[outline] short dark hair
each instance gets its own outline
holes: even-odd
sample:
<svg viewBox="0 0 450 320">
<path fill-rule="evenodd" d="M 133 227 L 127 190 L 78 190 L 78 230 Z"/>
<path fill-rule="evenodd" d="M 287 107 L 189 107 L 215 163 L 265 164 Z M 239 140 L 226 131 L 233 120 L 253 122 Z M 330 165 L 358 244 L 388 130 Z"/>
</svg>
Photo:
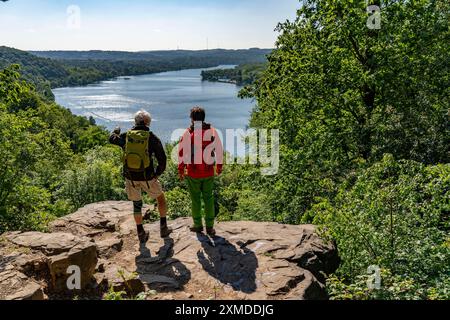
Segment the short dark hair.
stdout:
<svg viewBox="0 0 450 320">
<path fill-rule="evenodd" d="M 194 107 L 191 111 L 190 116 L 193 121 L 199 121 L 204 122 L 206 118 L 206 114 L 204 109 L 200 107 Z"/>
</svg>

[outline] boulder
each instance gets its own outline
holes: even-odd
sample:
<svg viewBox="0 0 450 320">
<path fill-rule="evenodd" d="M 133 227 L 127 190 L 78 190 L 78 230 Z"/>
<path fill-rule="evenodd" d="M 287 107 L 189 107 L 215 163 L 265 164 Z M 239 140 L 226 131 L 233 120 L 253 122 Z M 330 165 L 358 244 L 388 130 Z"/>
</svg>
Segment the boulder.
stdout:
<svg viewBox="0 0 450 320">
<path fill-rule="evenodd" d="M 67 252 L 73 248 L 79 246 L 84 246 L 88 243 L 93 244 L 89 238 L 84 238 L 76 236 L 70 233 L 52 233 L 30 232 L 23 233 L 15 233 L 7 234 L 4 236 L 8 241 L 17 246 L 41 252 L 48 256 L 57 255 L 61 253 Z"/>
<path fill-rule="evenodd" d="M 17 256 L 14 260 L 10 262 L 15 268 L 35 278 L 41 278 L 48 274 L 49 281 L 46 285 L 46 289 L 50 292 L 58 292 L 67 290 L 67 279 L 69 278 L 68 269 L 71 266 L 76 266 L 80 268 L 81 285 L 81 289 L 85 288 L 91 280 L 96 268 L 97 260 L 97 246 L 90 238 L 84 237 L 79 237 L 69 233 L 49 233 L 31 232 L 19 233 L 15 233 L 4 234 L 4 238 L 14 247 L 23 252 L 25 250 L 27 253 Z"/>
<path fill-rule="evenodd" d="M 25 254 L 20 255 L 13 260 L 12 263 L 17 270 L 29 276 L 37 278 L 44 278 L 49 275 L 48 262 L 48 257 L 40 252 L 35 253 Z"/>
<path fill-rule="evenodd" d="M 91 204 L 84 207 L 72 214 L 55 221 L 50 224 L 50 230 L 53 232 L 67 232 L 81 236 L 88 236 L 92 238 L 95 238 L 105 233 L 119 231 L 120 231 L 124 218 L 128 224 L 126 227 L 121 229 L 122 233 L 130 227 L 128 219 L 133 212 L 133 206 L 132 202 L 122 201 L 107 201 L 98 203 Z M 145 205 L 143 210 L 152 210 L 153 206 Z"/>
<path fill-rule="evenodd" d="M 84 246 L 77 246 L 68 251 L 55 256 L 51 256 L 48 263 L 52 282 L 51 290 L 58 292 L 68 290 L 67 281 L 70 275 L 68 272 L 70 266 L 75 266 L 80 267 L 81 289 L 84 289 L 91 281 L 95 271 L 97 263 L 97 249 L 94 243 L 89 243 Z"/>
<path fill-rule="evenodd" d="M 41 285 L 35 281 L 31 279 L 24 274 L 16 270 L 7 270 L 0 273 L 0 300 L 44 300 L 44 292 Z"/>
</svg>

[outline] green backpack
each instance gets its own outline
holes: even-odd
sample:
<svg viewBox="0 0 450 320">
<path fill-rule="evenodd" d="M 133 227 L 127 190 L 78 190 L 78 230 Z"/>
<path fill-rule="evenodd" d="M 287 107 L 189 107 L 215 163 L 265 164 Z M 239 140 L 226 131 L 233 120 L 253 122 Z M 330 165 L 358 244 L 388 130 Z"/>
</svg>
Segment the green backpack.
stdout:
<svg viewBox="0 0 450 320">
<path fill-rule="evenodd" d="M 144 172 L 150 165 L 149 146 L 149 142 L 150 132 L 146 131 L 136 130 L 132 130 L 127 133 L 126 138 L 126 144 L 124 153 L 123 158 L 123 162 L 127 169 L 131 172 Z"/>
</svg>

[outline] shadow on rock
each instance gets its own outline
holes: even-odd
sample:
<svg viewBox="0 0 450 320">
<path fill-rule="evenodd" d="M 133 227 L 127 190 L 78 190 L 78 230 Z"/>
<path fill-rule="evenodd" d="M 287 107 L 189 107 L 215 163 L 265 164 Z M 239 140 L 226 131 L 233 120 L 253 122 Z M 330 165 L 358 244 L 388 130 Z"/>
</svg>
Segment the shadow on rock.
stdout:
<svg viewBox="0 0 450 320">
<path fill-rule="evenodd" d="M 191 278 L 191 273 L 185 265 L 178 260 L 173 258 L 174 253 L 173 249 L 174 245 L 174 240 L 170 238 L 166 238 L 164 241 L 164 245 L 159 249 L 156 256 L 152 257 L 150 250 L 145 245 L 141 245 L 140 250 L 140 255 L 136 259 L 137 273 L 141 281 L 147 285 L 150 289 L 160 291 L 171 291 L 182 290 L 184 286 Z"/>
<path fill-rule="evenodd" d="M 256 283 L 256 271 L 258 267 L 258 261 L 254 252 L 245 247 L 238 249 L 224 238 L 217 236 L 211 239 L 207 236 L 198 234 L 197 236 L 202 245 L 203 251 L 199 251 L 197 255 L 200 263 L 206 272 L 224 284 L 229 285 L 236 291 L 240 291 L 249 294 L 255 292 L 257 288 Z"/>
</svg>

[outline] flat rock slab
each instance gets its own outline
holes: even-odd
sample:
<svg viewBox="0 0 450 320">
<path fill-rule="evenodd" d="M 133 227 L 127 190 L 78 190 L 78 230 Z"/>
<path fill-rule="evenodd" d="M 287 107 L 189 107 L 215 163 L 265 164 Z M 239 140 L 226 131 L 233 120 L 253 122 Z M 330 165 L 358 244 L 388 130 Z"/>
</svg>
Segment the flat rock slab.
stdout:
<svg viewBox="0 0 450 320">
<path fill-rule="evenodd" d="M 32 250 L 40 251 L 49 256 L 60 254 L 71 250 L 77 247 L 83 247 L 93 242 L 88 238 L 81 238 L 69 233 L 53 233 L 27 232 L 25 233 L 16 233 L 6 234 L 5 238 L 13 244 L 22 247 L 28 248 Z"/>
<path fill-rule="evenodd" d="M 133 206 L 132 202 L 123 201 L 121 202 L 114 202 L 108 201 L 88 205 L 80 209 L 76 212 L 72 214 L 55 221 L 50 224 L 50 230 L 53 232 L 63 231 L 61 232 L 69 232 L 77 235 L 94 237 L 101 235 L 106 232 L 111 232 L 118 231 L 122 228 L 122 233 L 127 233 L 127 231 L 135 230 L 133 224 L 130 224 L 128 219 L 133 212 Z M 152 210 L 154 206 L 145 205 L 143 210 Z"/>
</svg>

